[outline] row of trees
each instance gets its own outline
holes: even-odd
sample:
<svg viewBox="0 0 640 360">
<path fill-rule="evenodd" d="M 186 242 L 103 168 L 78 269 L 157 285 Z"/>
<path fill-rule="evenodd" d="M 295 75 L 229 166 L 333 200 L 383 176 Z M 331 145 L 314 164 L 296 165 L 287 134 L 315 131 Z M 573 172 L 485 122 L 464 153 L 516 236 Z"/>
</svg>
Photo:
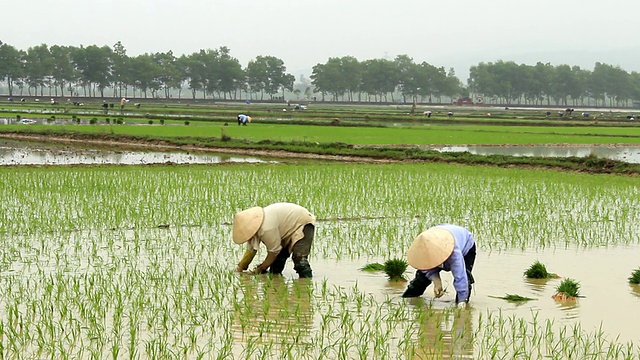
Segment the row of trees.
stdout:
<svg viewBox="0 0 640 360">
<path fill-rule="evenodd" d="M 272 56 L 258 56 L 243 69 L 238 60 L 232 57 L 228 48 L 211 49 L 177 57 L 172 52 L 147 54 L 129 57 L 120 41 L 112 47 L 91 45 L 86 47 L 38 45 L 23 51 L 0 41 L 0 80 L 5 82 L 10 96 L 23 94 L 44 96 L 45 92 L 50 96 L 105 96 L 105 89 L 112 89 L 112 96 L 169 97 L 172 92 L 176 92 L 180 98 L 183 87 L 189 89 L 193 98 L 200 94 L 204 97 L 237 98 L 244 92 L 263 99 L 266 93 L 271 98 L 287 90 L 292 91 L 295 77 L 287 72 L 282 60 Z"/>
<path fill-rule="evenodd" d="M 453 68 L 447 72 L 443 67 L 436 67 L 426 62 L 416 64 L 408 55 L 399 55 L 394 60 L 378 59 L 365 60 L 361 62 L 353 57 L 331 58 L 324 64 L 314 65 L 311 77 L 316 92 L 321 93 L 323 100 L 328 93 L 334 101 L 343 100 L 352 101 L 356 100 L 379 101 L 395 101 L 394 93 L 399 92 L 405 102 L 409 100 L 416 101 L 441 102 L 443 96 L 453 97 L 462 94 L 464 90 L 460 80 L 456 77 Z"/>
<path fill-rule="evenodd" d="M 241 99 L 245 93 L 251 99 L 283 97 L 287 90 L 299 96 L 302 90 L 294 87 L 295 77 L 287 72 L 283 61 L 273 56 L 257 56 L 244 69 L 225 46 L 176 57 L 171 51 L 129 57 L 120 41 L 112 47 L 91 45 L 86 47 L 38 45 L 23 51 L 0 41 L 0 81 L 6 85 L 10 96 L 21 95 L 80 96 L 104 96 L 107 89 L 115 97 L 169 97 L 175 94 L 181 98 L 183 89 L 188 89 L 192 98 Z M 417 64 L 408 55 L 399 55 L 394 60 L 376 59 L 360 61 L 353 57 L 329 58 L 327 62 L 313 67 L 310 83 L 302 85 L 306 99 L 320 93 L 322 100 L 343 101 L 373 101 L 396 102 L 396 97 L 406 102 L 438 102 L 472 94 L 475 102 L 508 104 L 549 105 L 628 106 L 640 98 L 640 74 L 636 72 L 629 73 L 619 67 L 597 63 L 592 71 L 575 66 L 538 63 L 534 66 L 502 61 L 483 63 L 471 67 L 467 87 L 463 86 L 453 70 L 434 66 L 426 62 Z"/>
<path fill-rule="evenodd" d="M 582 69 L 578 66 L 561 65 L 557 66 L 539 62 L 534 66 L 509 62 L 499 61 L 494 63 L 481 63 L 470 68 L 469 86 L 471 91 L 489 98 L 490 102 L 508 104 L 531 104 L 535 105 L 552 104 L 571 106 L 582 105 L 593 106 L 628 106 L 634 102 L 640 100 L 640 73 L 636 72 L 629 73 L 619 67 L 596 62 L 593 71 Z"/>
<path fill-rule="evenodd" d="M 107 89 L 112 89 L 112 96 L 168 97 L 175 92 L 180 98 L 183 89 L 188 89 L 194 99 L 200 94 L 204 98 L 208 97 L 236 99 L 248 92 L 249 97 L 263 99 L 266 94 L 271 98 L 290 90 L 299 96 L 301 89 L 294 89 L 295 76 L 287 73 L 283 60 L 271 56 L 258 56 L 243 68 L 237 59 L 231 56 L 228 48 L 201 50 L 193 54 L 176 57 L 172 52 L 145 54 L 129 57 L 120 41 L 112 47 L 91 45 L 86 47 L 38 45 L 23 51 L 0 41 L 0 81 L 5 81 L 10 96 L 17 94 L 61 96 L 69 95 L 96 96 L 104 97 Z M 313 69 L 311 86 L 304 89 L 307 99 L 313 94 L 330 95 L 332 100 L 356 100 L 395 101 L 394 94 L 399 93 L 406 101 L 408 97 L 413 101 L 436 98 L 439 103 L 443 95 L 451 97 L 463 93 L 462 85 L 451 68 L 449 72 L 426 63 L 416 64 L 405 54 L 393 60 L 375 59 L 361 62 L 353 57 L 331 58 L 324 64 L 317 64 Z"/>
</svg>

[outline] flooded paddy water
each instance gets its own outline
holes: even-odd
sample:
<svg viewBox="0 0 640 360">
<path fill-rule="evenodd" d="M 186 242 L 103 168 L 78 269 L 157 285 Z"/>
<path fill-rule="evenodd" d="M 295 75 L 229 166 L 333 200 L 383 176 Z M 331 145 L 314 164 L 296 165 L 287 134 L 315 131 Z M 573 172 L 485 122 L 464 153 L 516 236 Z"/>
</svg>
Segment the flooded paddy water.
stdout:
<svg viewBox="0 0 640 360">
<path fill-rule="evenodd" d="M 3 356 L 21 358 L 122 358 L 355 359 L 370 358 L 427 359 L 553 358 L 622 359 L 639 357 L 640 288 L 628 284 L 629 273 L 640 266 L 640 186 L 635 178 L 436 164 L 310 164 L 230 163 L 217 166 L 45 167 L 0 167 L 1 175 L 10 186 L 0 187 L 0 239 L 5 245 L 0 251 L 0 327 Z M 319 220 L 310 261 L 315 277 L 299 280 L 288 262 L 282 277 L 240 275 L 232 272 L 244 249 L 231 241 L 231 220 L 234 212 L 257 204 L 262 205 L 278 201 L 300 202 L 314 212 Z M 452 310 L 455 293 L 449 273 L 442 274 L 446 296 L 434 300 L 431 287 L 420 298 L 402 299 L 406 283 L 389 282 L 383 273 L 368 273 L 360 270 L 365 264 L 404 257 L 412 238 L 426 227 L 442 222 L 458 223 L 472 229 L 479 248 L 474 273 L 476 281 L 468 310 Z M 582 296 L 576 302 L 556 302 L 551 297 L 562 279 L 529 282 L 522 274 L 536 259 L 546 265 L 549 271 L 580 282 Z M 516 303 L 494 298 L 510 293 L 530 297 L 532 301 Z M 255 261 L 265 256 L 262 248 Z M 404 275 L 413 278 L 411 268 Z"/>
<path fill-rule="evenodd" d="M 574 145 L 568 146 L 564 145 L 560 146 L 546 145 L 531 146 L 513 145 L 487 146 L 473 146 L 451 146 L 432 148 L 432 149 L 443 152 L 469 152 L 473 154 L 484 155 L 502 155 L 522 157 L 583 157 L 592 156 L 631 163 L 640 163 L 640 147 L 634 146 L 615 146 L 593 145 Z"/>
<path fill-rule="evenodd" d="M 248 156 L 178 151 L 144 151 L 101 149 L 87 147 L 83 148 L 43 143 L 25 142 L 6 140 L 0 140 L 0 166 L 5 165 L 104 165 L 108 164 L 131 165 L 158 164 L 214 164 L 232 162 L 256 163 L 270 161 Z"/>
</svg>

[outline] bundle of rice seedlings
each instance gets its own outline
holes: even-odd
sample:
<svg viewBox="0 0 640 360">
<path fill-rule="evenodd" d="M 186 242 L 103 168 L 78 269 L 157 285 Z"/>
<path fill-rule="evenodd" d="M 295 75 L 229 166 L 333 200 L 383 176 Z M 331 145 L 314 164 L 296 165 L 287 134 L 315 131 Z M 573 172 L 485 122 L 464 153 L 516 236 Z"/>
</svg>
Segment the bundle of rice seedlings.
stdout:
<svg viewBox="0 0 640 360">
<path fill-rule="evenodd" d="M 559 276 L 555 274 L 547 272 L 546 266 L 538 261 L 537 261 L 529 267 L 523 274 L 528 278 L 535 279 L 539 279 L 558 278 Z"/>
<path fill-rule="evenodd" d="M 404 274 L 408 266 L 408 264 L 405 260 L 401 259 L 392 259 L 386 261 L 384 265 L 384 271 L 388 277 L 390 281 L 406 281 Z"/>
<path fill-rule="evenodd" d="M 553 297 L 554 299 L 562 301 L 567 300 L 574 300 L 580 296 L 579 290 L 581 285 L 576 281 L 570 278 L 567 278 L 561 282 L 556 289 L 557 293 Z"/>
<path fill-rule="evenodd" d="M 640 284 L 640 268 L 637 268 L 639 269 L 634 270 L 631 275 L 628 279 L 631 284 Z"/>
</svg>

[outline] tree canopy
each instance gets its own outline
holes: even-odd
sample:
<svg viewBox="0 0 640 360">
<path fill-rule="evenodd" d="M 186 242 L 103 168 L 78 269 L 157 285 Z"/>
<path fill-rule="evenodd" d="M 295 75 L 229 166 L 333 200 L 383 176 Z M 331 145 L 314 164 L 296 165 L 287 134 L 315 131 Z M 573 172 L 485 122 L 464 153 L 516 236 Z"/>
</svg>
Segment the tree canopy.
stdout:
<svg viewBox="0 0 640 360">
<path fill-rule="evenodd" d="M 181 96 L 183 89 L 188 89 L 192 98 L 233 99 L 284 99 L 287 90 L 297 96 L 303 95 L 308 99 L 319 93 L 322 100 L 354 102 L 412 102 L 442 103 L 461 97 L 471 96 L 475 102 L 481 101 L 488 104 L 621 106 L 632 106 L 640 100 L 640 73 L 628 72 L 618 66 L 596 63 L 592 71 L 565 64 L 557 65 L 539 62 L 534 65 L 520 64 L 510 61 L 483 62 L 470 67 L 466 88 L 451 68 L 437 67 L 427 62 L 416 63 L 408 54 L 399 55 L 394 59 L 370 59 L 361 61 L 352 56 L 334 57 L 313 66 L 310 83 L 295 85 L 295 77 L 288 73 L 284 61 L 274 56 L 261 55 L 250 61 L 244 68 L 227 47 L 208 49 L 177 57 L 170 51 L 129 56 L 123 44 L 119 41 L 111 47 L 93 45 L 75 47 L 43 44 L 21 50 L 0 41 L 0 80 L 10 95 L 58 96 L 115 97 L 162 97 Z"/>
</svg>

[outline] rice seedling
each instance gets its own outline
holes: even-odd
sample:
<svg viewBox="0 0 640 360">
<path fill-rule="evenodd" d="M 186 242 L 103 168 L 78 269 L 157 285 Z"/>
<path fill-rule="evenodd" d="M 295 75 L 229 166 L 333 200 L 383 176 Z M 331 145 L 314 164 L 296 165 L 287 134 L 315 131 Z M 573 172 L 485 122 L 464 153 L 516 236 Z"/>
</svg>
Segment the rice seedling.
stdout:
<svg viewBox="0 0 640 360">
<path fill-rule="evenodd" d="M 489 296 L 491 297 L 513 302 L 522 302 L 526 301 L 535 300 L 532 298 L 526 297 L 516 294 L 505 294 L 507 295 L 501 297 L 495 296 Z"/>
<path fill-rule="evenodd" d="M 640 284 L 640 268 L 634 270 L 628 280 L 631 284 Z"/>
<path fill-rule="evenodd" d="M 373 272 L 384 271 L 385 269 L 385 265 L 380 263 L 369 263 L 362 267 L 360 270 L 369 272 Z"/>
</svg>

